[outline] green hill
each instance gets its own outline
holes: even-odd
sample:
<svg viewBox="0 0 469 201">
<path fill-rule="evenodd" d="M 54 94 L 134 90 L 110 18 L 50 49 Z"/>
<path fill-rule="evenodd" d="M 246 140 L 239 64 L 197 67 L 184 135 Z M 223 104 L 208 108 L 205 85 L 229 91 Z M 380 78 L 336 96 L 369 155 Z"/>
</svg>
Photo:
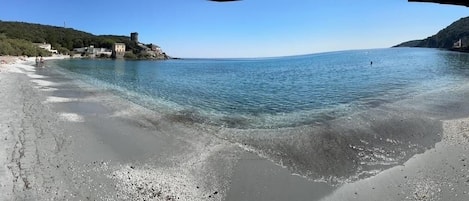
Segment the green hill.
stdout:
<svg viewBox="0 0 469 201">
<path fill-rule="evenodd" d="M 110 35 L 94 35 L 90 33 L 69 28 L 37 24 L 21 22 L 14 22 L 0 21 L 0 36 L 11 41 L 22 41 L 21 43 L 27 42 L 31 43 L 50 43 L 53 49 L 57 49 L 60 53 L 67 53 L 75 48 L 88 47 L 92 45 L 103 48 L 111 48 L 114 43 L 126 43 L 126 51 L 130 51 L 137 56 L 142 56 L 143 59 L 144 55 L 139 55 L 142 51 L 142 47 L 135 42 L 130 40 L 130 37 L 126 36 Z M 16 43 L 12 45 L 15 46 Z"/>
<path fill-rule="evenodd" d="M 440 48 L 451 49 L 454 43 L 461 39 L 464 46 L 468 46 L 466 45 L 469 44 L 469 17 L 465 17 L 458 20 L 452 23 L 452 24 L 438 32 L 438 33 L 425 39 L 405 42 L 393 47 L 421 47 L 436 48 Z"/>
</svg>

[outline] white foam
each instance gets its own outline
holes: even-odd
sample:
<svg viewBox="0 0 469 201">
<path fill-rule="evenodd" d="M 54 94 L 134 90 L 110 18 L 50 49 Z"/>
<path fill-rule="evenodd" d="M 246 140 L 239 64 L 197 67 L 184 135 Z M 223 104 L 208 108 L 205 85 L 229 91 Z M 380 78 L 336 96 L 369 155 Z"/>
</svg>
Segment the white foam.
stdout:
<svg viewBox="0 0 469 201">
<path fill-rule="evenodd" d="M 44 103 L 63 103 L 76 101 L 76 99 L 67 98 L 59 97 L 52 96 L 48 97 Z"/>
<path fill-rule="evenodd" d="M 60 113 L 59 115 L 60 119 L 64 121 L 77 122 L 84 122 L 84 117 L 75 113 Z"/>
<path fill-rule="evenodd" d="M 51 92 L 59 90 L 57 88 L 49 87 L 38 87 L 36 88 L 42 91 L 47 91 Z"/>
<path fill-rule="evenodd" d="M 26 74 L 26 75 L 31 78 L 37 79 L 46 78 L 48 77 L 46 76 L 40 75 L 29 73 Z"/>
<path fill-rule="evenodd" d="M 35 72 L 34 66 L 27 65 L 23 64 L 15 64 L 15 67 L 22 70 L 30 72 Z"/>
<path fill-rule="evenodd" d="M 55 86 L 58 84 L 48 81 L 36 79 L 34 79 L 30 81 L 40 86 Z"/>
</svg>

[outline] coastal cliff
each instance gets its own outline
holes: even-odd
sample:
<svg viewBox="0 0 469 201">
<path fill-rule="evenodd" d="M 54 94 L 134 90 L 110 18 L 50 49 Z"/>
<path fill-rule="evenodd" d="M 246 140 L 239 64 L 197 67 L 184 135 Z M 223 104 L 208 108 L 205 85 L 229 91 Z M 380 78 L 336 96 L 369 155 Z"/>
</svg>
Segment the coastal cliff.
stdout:
<svg viewBox="0 0 469 201">
<path fill-rule="evenodd" d="M 408 41 L 397 45 L 393 47 L 418 47 L 437 48 L 450 49 L 469 50 L 468 46 L 469 42 L 469 17 L 465 17 L 458 20 L 454 22 L 434 35 L 424 39 Z M 458 40 L 461 40 L 461 44 L 457 48 L 453 48 Z"/>
</svg>

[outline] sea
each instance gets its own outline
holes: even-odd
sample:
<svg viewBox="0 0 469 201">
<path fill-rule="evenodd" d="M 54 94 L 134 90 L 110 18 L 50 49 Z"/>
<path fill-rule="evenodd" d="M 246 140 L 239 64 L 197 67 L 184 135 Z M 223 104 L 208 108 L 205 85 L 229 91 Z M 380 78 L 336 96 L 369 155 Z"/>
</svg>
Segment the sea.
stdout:
<svg viewBox="0 0 469 201">
<path fill-rule="evenodd" d="M 48 65 L 69 76 L 161 114 L 183 116 L 186 123 L 221 129 L 217 134 L 238 143 L 300 175 L 317 180 L 340 182 L 363 178 L 395 165 L 402 164 L 413 155 L 431 148 L 441 139 L 442 131 L 441 120 L 462 117 L 468 114 L 467 98 L 469 75 L 469 54 L 434 49 L 418 48 L 388 48 L 331 52 L 285 57 L 237 59 L 184 59 L 157 61 L 141 60 L 77 59 L 52 61 Z"/>
</svg>

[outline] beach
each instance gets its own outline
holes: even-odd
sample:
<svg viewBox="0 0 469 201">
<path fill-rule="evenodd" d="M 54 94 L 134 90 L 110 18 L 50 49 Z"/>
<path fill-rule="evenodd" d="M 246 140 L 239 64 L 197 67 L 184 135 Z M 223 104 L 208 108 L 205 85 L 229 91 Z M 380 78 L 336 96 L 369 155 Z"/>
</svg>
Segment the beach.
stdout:
<svg viewBox="0 0 469 201">
<path fill-rule="evenodd" d="M 230 129 L 202 126 L 189 120 L 183 115 L 168 116 L 145 108 L 102 90 L 97 89 L 49 70 L 32 66 L 34 59 L 8 58 L 7 64 L 0 64 L 0 93 L 2 98 L 0 105 L 0 148 L 0 200 L 469 200 L 469 113 L 465 114 L 466 108 L 455 108 L 461 112 L 460 117 L 441 120 L 432 118 L 429 122 L 435 124 L 435 134 L 442 138 L 424 152 L 413 156 L 402 165 L 398 165 L 366 178 L 331 184 L 324 181 L 315 181 L 299 175 L 271 160 L 248 143 L 250 139 L 235 141 L 230 136 Z M 401 131 L 405 128 L 390 128 Z"/>
</svg>

